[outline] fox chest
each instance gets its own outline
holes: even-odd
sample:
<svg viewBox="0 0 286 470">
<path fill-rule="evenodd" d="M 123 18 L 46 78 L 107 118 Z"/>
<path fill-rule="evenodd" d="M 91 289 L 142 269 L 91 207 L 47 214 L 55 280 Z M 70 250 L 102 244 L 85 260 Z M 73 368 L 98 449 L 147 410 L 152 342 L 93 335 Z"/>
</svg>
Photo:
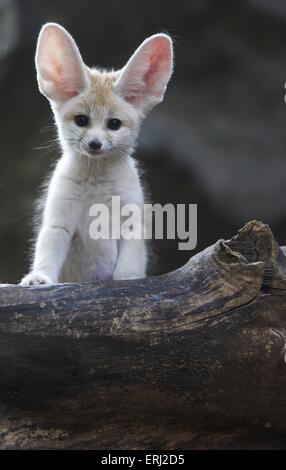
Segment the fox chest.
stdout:
<svg viewBox="0 0 286 470">
<path fill-rule="evenodd" d="M 80 206 L 79 218 L 76 231 L 88 247 L 88 245 L 94 246 L 94 242 L 98 242 L 101 240 L 112 240 L 112 226 L 113 220 L 120 220 L 120 206 L 114 208 L 114 198 L 120 201 L 120 194 L 113 189 L 104 186 L 97 188 L 92 188 L 88 189 L 82 194 Z"/>
<path fill-rule="evenodd" d="M 68 274 L 70 278 L 75 279 L 100 281 L 111 278 L 118 256 L 118 240 L 112 238 L 112 223 L 111 219 L 112 207 L 112 200 L 111 191 L 107 188 L 92 188 L 87 190 L 81 195 L 80 202 L 79 220 L 72 239 L 67 261 Z M 98 229 L 96 235 L 91 228 L 98 218 Z"/>
</svg>

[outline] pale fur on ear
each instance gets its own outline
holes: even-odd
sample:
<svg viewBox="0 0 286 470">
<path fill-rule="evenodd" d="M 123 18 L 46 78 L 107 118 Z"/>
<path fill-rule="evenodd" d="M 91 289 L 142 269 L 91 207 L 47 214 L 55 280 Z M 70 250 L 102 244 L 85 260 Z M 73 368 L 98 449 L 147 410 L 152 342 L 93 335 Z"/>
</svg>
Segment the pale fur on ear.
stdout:
<svg viewBox="0 0 286 470">
<path fill-rule="evenodd" d="M 113 89 L 127 101 L 139 108 L 145 113 L 149 111 L 154 106 L 163 100 L 165 90 L 172 73 L 173 65 L 173 48 L 171 38 L 165 34 L 155 34 L 144 41 L 130 58 L 126 65 L 121 71 Z"/>
<path fill-rule="evenodd" d="M 42 28 L 39 35 L 37 46 L 35 59 L 39 89 L 50 100 L 56 102 L 64 102 L 84 91 L 89 86 L 89 80 L 86 69 L 77 46 L 70 34 L 62 27 L 55 23 L 47 23 Z"/>
</svg>

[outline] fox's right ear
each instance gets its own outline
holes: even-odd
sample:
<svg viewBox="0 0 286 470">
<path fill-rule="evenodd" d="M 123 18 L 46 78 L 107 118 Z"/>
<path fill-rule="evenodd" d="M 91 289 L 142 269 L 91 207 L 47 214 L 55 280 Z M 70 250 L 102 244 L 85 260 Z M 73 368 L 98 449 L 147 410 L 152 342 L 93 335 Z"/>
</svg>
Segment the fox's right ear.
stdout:
<svg viewBox="0 0 286 470">
<path fill-rule="evenodd" d="M 40 91 L 49 99 L 55 102 L 62 103 L 77 95 L 86 89 L 89 85 L 89 80 L 87 72 L 79 51 L 71 35 L 62 27 L 55 23 L 47 23 L 41 30 L 38 40 L 35 60 L 36 64 L 38 82 Z"/>
</svg>

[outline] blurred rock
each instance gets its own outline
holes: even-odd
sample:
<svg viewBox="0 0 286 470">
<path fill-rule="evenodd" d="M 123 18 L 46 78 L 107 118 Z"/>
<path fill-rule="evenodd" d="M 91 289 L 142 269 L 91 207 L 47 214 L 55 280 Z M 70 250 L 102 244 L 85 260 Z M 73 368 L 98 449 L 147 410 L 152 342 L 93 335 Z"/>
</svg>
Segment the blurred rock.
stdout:
<svg viewBox="0 0 286 470">
<path fill-rule="evenodd" d="M 4 61 L 7 57 L 13 53 L 18 44 L 18 33 L 19 29 L 18 20 L 19 19 L 18 12 L 18 8 L 16 2 L 13 0 L 0 0 L 0 81 L 3 76 L 5 72 L 5 65 Z"/>
</svg>

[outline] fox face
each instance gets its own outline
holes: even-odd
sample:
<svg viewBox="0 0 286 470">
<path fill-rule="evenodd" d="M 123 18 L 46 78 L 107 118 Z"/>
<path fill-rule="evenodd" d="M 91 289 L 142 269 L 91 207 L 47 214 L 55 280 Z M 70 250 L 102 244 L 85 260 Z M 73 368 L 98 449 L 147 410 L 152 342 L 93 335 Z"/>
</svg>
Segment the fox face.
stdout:
<svg viewBox="0 0 286 470">
<path fill-rule="evenodd" d="M 48 23 L 42 28 L 38 41 L 36 55 L 36 65 L 38 82 L 40 91 L 49 99 L 54 113 L 61 143 L 64 150 L 93 158 L 109 156 L 120 157 L 132 153 L 138 134 L 141 121 L 151 109 L 163 99 L 166 87 L 172 73 L 173 59 L 172 40 L 165 34 L 154 35 L 144 41 L 121 70 L 115 71 L 104 71 L 86 66 L 73 39 L 65 29 L 55 23 Z"/>
<path fill-rule="evenodd" d="M 72 99 L 54 109 L 57 120 L 61 141 L 68 150 L 74 151 L 92 158 L 96 158 L 109 155 L 114 156 L 119 158 L 132 152 L 138 133 L 139 128 L 140 116 L 136 109 L 114 92 L 114 84 L 116 80 L 116 73 L 100 72 L 96 70 L 88 70 L 89 81 L 89 85 L 88 89 Z"/>
</svg>

